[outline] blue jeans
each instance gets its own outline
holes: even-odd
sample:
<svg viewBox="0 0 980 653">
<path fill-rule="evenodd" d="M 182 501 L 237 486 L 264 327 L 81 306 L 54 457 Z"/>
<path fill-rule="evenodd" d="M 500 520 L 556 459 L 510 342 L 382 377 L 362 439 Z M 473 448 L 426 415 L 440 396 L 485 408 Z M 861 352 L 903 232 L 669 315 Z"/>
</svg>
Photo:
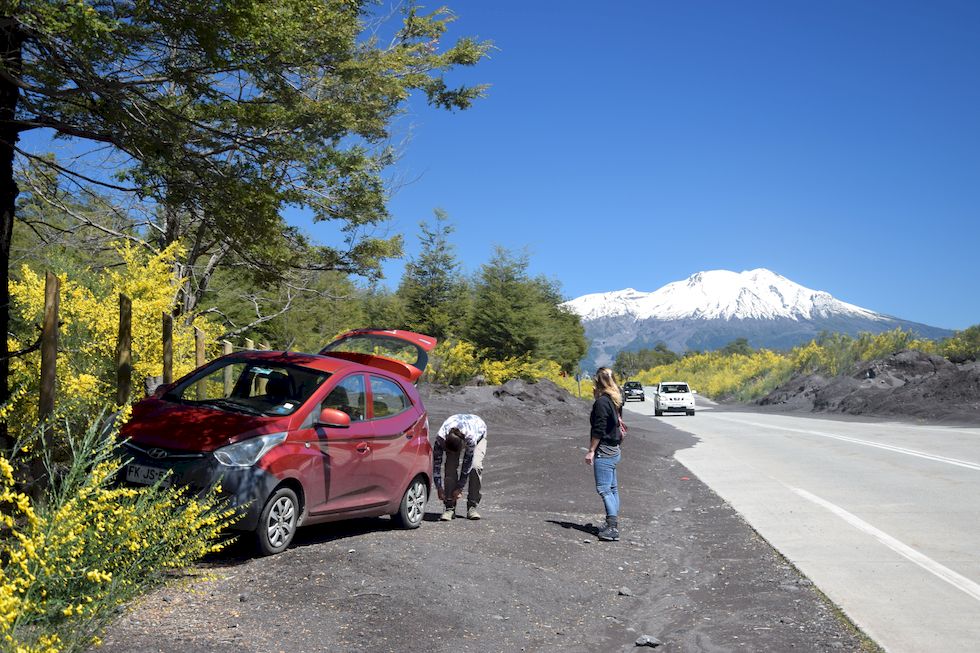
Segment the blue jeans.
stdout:
<svg viewBox="0 0 980 653">
<path fill-rule="evenodd" d="M 610 457 L 594 457 L 593 466 L 597 492 L 603 500 L 607 517 L 618 517 L 619 501 L 617 474 L 617 466 L 621 458 L 621 454 Z"/>
</svg>

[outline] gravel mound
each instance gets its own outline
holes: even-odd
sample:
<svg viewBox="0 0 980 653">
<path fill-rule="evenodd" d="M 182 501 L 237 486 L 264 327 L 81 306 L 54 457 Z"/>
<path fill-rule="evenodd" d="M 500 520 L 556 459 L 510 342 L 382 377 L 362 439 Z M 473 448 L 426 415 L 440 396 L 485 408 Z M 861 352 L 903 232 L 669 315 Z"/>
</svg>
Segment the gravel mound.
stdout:
<svg viewBox="0 0 980 653">
<path fill-rule="evenodd" d="M 757 405 L 854 415 L 871 414 L 882 416 L 912 417 L 936 421 L 980 424 L 980 362 L 955 364 L 942 357 L 915 351 L 903 351 L 886 358 L 860 364 L 843 376 L 828 378 L 818 375 L 798 375 L 758 401 Z"/>
<path fill-rule="evenodd" d="M 581 425 L 587 423 L 591 403 L 579 399 L 549 380 L 544 379 L 534 382 L 515 379 L 498 386 L 467 386 L 456 388 L 422 386 L 420 391 L 427 406 L 434 402 L 444 402 L 466 406 L 467 411 L 479 415 L 488 421 L 492 419 L 509 426 L 518 427 L 567 426 L 573 424 Z"/>
</svg>

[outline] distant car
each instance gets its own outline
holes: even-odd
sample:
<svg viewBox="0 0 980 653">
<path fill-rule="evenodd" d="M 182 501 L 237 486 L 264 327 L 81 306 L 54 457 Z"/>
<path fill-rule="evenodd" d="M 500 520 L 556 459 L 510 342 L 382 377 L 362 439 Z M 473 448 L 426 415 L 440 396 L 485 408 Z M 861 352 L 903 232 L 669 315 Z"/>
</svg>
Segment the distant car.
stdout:
<svg viewBox="0 0 980 653">
<path fill-rule="evenodd" d="M 120 473 L 120 481 L 132 484 L 177 484 L 198 492 L 220 482 L 221 491 L 239 511 L 240 519 L 232 528 L 253 532 L 260 554 L 276 554 L 288 548 L 298 526 L 356 517 L 389 515 L 403 528 L 417 528 L 422 521 L 432 477 L 432 452 L 428 437 L 427 412 L 414 385 L 424 369 L 436 339 L 405 331 L 359 330 L 346 333 L 317 354 L 248 350 L 220 357 L 157 391 L 136 405 L 131 418 L 121 431 L 123 454 L 129 460 Z"/>
<path fill-rule="evenodd" d="M 645 401 L 645 392 L 640 382 L 636 381 L 628 381 L 623 385 L 624 401 L 634 400 Z"/>
<path fill-rule="evenodd" d="M 654 411 L 656 416 L 661 416 L 666 412 L 683 412 L 690 416 L 695 415 L 695 405 L 694 394 L 686 382 L 659 382 L 656 387 L 654 399 Z"/>
</svg>

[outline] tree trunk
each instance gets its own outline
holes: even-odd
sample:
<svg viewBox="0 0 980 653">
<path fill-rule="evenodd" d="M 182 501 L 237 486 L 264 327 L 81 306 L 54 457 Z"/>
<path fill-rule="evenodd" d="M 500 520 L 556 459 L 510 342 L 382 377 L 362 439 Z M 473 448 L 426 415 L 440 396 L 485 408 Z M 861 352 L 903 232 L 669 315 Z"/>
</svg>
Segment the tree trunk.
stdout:
<svg viewBox="0 0 980 653">
<path fill-rule="evenodd" d="M 14 147 L 18 139 L 18 130 L 14 123 L 19 96 L 19 87 L 8 81 L 0 80 L 0 265 L 2 272 L 0 279 L 0 405 L 6 404 L 10 397 L 9 376 L 10 364 L 7 338 L 10 322 L 9 266 L 10 262 L 10 250 L 18 189 L 14 177 Z M 12 76 L 19 77 L 21 73 L 23 36 L 15 17 L 0 17 L 0 55 L 3 67 Z M 14 446 L 5 421 L 0 421 L 0 446 L 3 452 L 9 452 Z"/>
</svg>

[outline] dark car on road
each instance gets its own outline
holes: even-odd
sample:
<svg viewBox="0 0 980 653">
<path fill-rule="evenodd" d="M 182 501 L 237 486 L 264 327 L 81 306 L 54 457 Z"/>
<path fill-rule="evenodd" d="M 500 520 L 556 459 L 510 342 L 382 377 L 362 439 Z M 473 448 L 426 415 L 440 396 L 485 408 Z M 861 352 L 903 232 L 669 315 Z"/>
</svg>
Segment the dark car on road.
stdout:
<svg viewBox="0 0 980 653">
<path fill-rule="evenodd" d="M 639 381 L 628 381 L 623 385 L 624 401 L 634 400 L 645 401 L 645 393 L 643 387 Z"/>
<path fill-rule="evenodd" d="M 417 528 L 422 520 L 432 477 L 432 463 L 427 414 L 415 385 L 425 366 L 436 339 L 405 331 L 359 330 L 345 334 L 316 354 L 249 350 L 220 357 L 157 391 L 134 407 L 132 417 L 121 431 L 123 454 L 129 460 L 120 473 L 122 481 L 134 484 L 178 484 L 199 492 L 218 483 L 241 515 L 234 529 L 253 532 L 260 554 L 281 553 L 289 545 L 298 526 L 356 517 L 390 515 L 403 528 Z"/>
</svg>

